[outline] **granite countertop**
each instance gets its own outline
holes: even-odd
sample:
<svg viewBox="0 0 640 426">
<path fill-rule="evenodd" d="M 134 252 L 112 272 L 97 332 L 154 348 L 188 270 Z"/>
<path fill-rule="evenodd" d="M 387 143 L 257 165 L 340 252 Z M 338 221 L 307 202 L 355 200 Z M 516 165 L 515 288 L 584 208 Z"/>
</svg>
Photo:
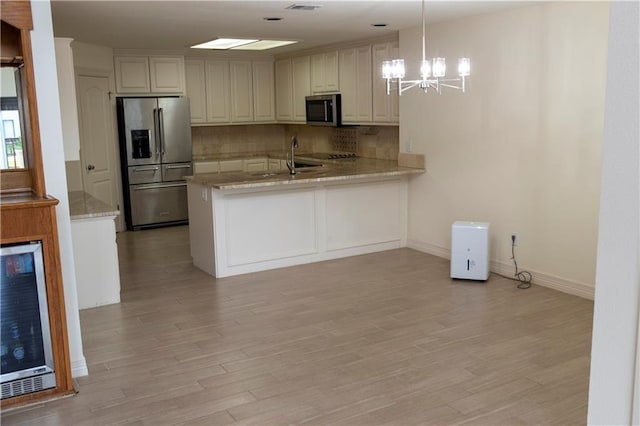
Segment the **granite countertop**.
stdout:
<svg viewBox="0 0 640 426">
<path fill-rule="evenodd" d="M 205 186 L 223 190 L 242 189 L 323 182 L 354 180 L 367 178 L 399 176 L 424 173 L 425 168 L 413 168 L 399 166 L 397 161 L 383 160 L 364 158 L 359 158 L 352 160 L 345 160 L 323 161 L 324 166 L 299 168 L 297 175 L 290 175 L 288 171 L 239 172 L 217 173 L 197 174 L 187 179 Z M 305 160 L 304 155 L 298 155 L 296 159 Z"/>
<path fill-rule="evenodd" d="M 116 216 L 120 214 L 119 210 L 118 210 L 88 194 L 82 191 L 73 191 L 68 193 L 69 198 L 70 220 L 92 218 L 110 216 Z"/>
</svg>

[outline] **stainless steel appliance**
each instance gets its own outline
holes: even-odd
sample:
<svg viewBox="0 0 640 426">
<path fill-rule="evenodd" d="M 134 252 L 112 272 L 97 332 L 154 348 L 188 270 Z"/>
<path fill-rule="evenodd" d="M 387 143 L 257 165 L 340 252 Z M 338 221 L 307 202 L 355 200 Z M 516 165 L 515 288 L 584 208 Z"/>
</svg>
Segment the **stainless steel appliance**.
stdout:
<svg viewBox="0 0 640 426">
<path fill-rule="evenodd" d="M 145 228 L 187 223 L 188 219 L 186 184 L 184 177 L 192 174 L 192 153 L 189 103 L 188 99 L 179 97 L 139 98 L 117 97 L 117 106 L 118 126 L 126 220 L 128 229 L 135 230 Z"/>
<path fill-rule="evenodd" d="M 306 112 L 306 121 L 309 125 L 338 127 L 342 125 L 341 112 L 341 94 L 329 94 L 325 95 L 305 96 Z"/>
<path fill-rule="evenodd" d="M 1 393 L 2 399 L 56 387 L 56 383 L 47 304 L 47 297 L 43 262 L 42 245 L 41 241 L 35 241 L 11 245 L 3 245 L 0 249 L 0 353 L 1 366 L 0 371 Z"/>
</svg>

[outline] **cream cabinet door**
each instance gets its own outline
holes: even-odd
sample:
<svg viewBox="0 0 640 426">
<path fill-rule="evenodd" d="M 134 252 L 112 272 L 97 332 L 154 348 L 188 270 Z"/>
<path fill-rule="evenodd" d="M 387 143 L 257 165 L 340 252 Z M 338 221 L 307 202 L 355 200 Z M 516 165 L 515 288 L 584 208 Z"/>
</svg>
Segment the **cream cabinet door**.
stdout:
<svg viewBox="0 0 640 426">
<path fill-rule="evenodd" d="M 184 59 L 180 57 L 149 56 L 150 83 L 150 89 L 152 93 L 172 93 L 183 94 L 185 85 L 184 80 Z"/>
<path fill-rule="evenodd" d="M 311 55 L 311 89 L 313 93 L 334 92 L 339 90 L 338 50 L 335 51 Z"/>
<path fill-rule="evenodd" d="M 305 122 L 306 120 L 306 110 L 305 97 L 311 94 L 310 77 L 310 60 L 309 56 L 292 58 L 292 64 L 293 84 L 292 88 L 293 100 L 293 120 Z"/>
<path fill-rule="evenodd" d="M 267 171 L 268 163 L 266 158 L 260 158 L 258 159 L 245 159 L 244 162 L 244 168 L 243 166 L 245 172 L 254 172 Z"/>
<path fill-rule="evenodd" d="M 373 66 L 372 75 L 372 85 L 373 89 L 372 94 L 372 118 L 374 122 L 385 123 L 397 123 L 399 120 L 399 111 L 397 90 L 392 91 L 391 95 L 386 95 L 386 82 L 382 79 L 381 70 L 383 61 L 398 57 L 398 42 L 387 42 L 389 43 L 374 44 L 372 47 L 372 62 Z"/>
<path fill-rule="evenodd" d="M 206 123 L 207 120 L 206 107 L 207 102 L 205 84 L 205 64 L 204 60 L 195 60 L 187 59 L 185 62 L 185 75 L 186 95 L 189 99 L 190 103 L 191 123 Z"/>
<path fill-rule="evenodd" d="M 237 159 L 235 160 L 228 160 L 220 161 L 219 164 L 219 170 L 220 172 L 224 172 L 243 171 L 244 162 L 245 161 L 241 159 Z"/>
<path fill-rule="evenodd" d="M 361 47 L 344 49 L 339 51 L 339 67 L 340 85 L 342 97 L 342 118 L 344 123 L 362 123 L 371 122 L 372 99 L 371 92 L 371 45 Z"/>
<path fill-rule="evenodd" d="M 275 62 L 275 88 L 276 116 L 277 120 L 286 121 L 291 121 L 293 118 L 293 84 L 291 59 L 284 59 Z"/>
<path fill-rule="evenodd" d="M 225 60 L 207 60 L 205 65 L 206 110 L 207 122 L 212 123 L 229 123 L 231 120 L 230 93 L 229 62 Z"/>
<path fill-rule="evenodd" d="M 230 73 L 231 103 L 231 122 L 250 122 L 254 120 L 253 107 L 253 93 L 252 70 L 252 65 L 251 61 L 229 61 Z"/>
<path fill-rule="evenodd" d="M 281 167 L 281 160 L 279 159 L 268 159 L 268 170 L 271 171 L 279 171 Z"/>
<path fill-rule="evenodd" d="M 219 170 L 219 161 L 206 161 L 202 162 L 193 162 L 194 170 L 194 174 L 207 173 L 217 173 Z"/>
<path fill-rule="evenodd" d="M 271 122 L 275 121 L 275 114 L 274 71 L 274 65 L 272 61 L 254 61 L 252 64 L 253 78 L 253 116 L 255 122 Z"/>
<path fill-rule="evenodd" d="M 372 118 L 372 64 L 371 45 L 356 48 L 356 73 L 357 77 L 356 84 L 356 122 L 371 122 Z"/>
<path fill-rule="evenodd" d="M 135 56 L 115 56 L 114 60 L 116 88 L 117 93 L 150 93 L 149 63 L 149 58 L 145 56 L 141 57 Z"/>
</svg>

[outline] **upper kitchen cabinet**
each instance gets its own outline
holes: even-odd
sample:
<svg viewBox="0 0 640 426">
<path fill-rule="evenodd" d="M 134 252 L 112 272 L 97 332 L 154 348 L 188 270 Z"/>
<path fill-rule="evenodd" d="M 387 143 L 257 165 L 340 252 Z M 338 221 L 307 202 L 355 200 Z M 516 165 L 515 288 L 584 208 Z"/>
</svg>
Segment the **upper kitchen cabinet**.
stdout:
<svg viewBox="0 0 640 426">
<path fill-rule="evenodd" d="M 275 67 L 277 120 L 281 121 L 290 122 L 306 122 L 306 114 L 305 97 L 311 94 L 310 65 L 310 56 L 302 56 L 300 57 L 289 58 L 276 61 Z"/>
<path fill-rule="evenodd" d="M 280 121 L 293 121 L 293 94 L 292 90 L 293 80 L 291 58 L 275 61 L 275 75 L 276 105 L 276 118 Z"/>
<path fill-rule="evenodd" d="M 206 100 L 206 115 L 208 123 L 229 123 L 231 120 L 231 99 L 229 83 L 229 63 L 225 60 L 207 60 L 205 63 L 205 87 L 199 89 L 201 92 L 200 96 L 205 96 Z M 187 93 L 187 97 L 191 98 L 191 93 Z"/>
<path fill-rule="evenodd" d="M 253 97 L 252 68 L 251 61 L 230 61 L 230 68 L 231 107 L 231 122 L 250 122 L 254 120 Z"/>
<path fill-rule="evenodd" d="M 392 42 L 381 43 L 372 45 L 372 86 L 373 90 L 372 97 L 373 101 L 372 106 L 372 118 L 373 122 L 384 124 L 389 123 L 397 124 L 399 121 L 399 101 L 397 91 L 392 91 L 391 95 L 386 95 L 386 82 L 382 77 L 381 71 L 383 61 L 393 59 L 399 57 L 398 41 Z"/>
<path fill-rule="evenodd" d="M 259 122 L 274 122 L 275 117 L 274 66 L 273 61 L 255 61 L 252 63 L 253 79 L 253 93 L 254 121 Z"/>
<path fill-rule="evenodd" d="M 191 101 L 191 124 L 222 124 L 264 122 L 275 122 L 274 63 L 270 60 L 246 60 L 204 59 L 190 58 L 185 60 L 186 78 L 186 95 Z"/>
<path fill-rule="evenodd" d="M 177 94 L 183 94 L 185 86 L 184 70 L 185 66 L 183 57 L 163 56 L 114 56 L 116 88 L 118 93 L 127 94 L 146 94 L 150 93 Z"/>
<path fill-rule="evenodd" d="M 338 50 L 334 51 L 311 55 L 311 88 L 313 93 L 334 92 L 340 91 L 339 90 Z"/>
<path fill-rule="evenodd" d="M 190 101 L 190 105 L 191 123 L 207 123 L 207 118 L 206 114 L 207 112 L 206 104 L 207 100 L 205 94 L 205 60 L 185 60 L 185 72 L 186 94 Z"/>
<path fill-rule="evenodd" d="M 305 97 L 311 94 L 310 69 L 310 57 L 307 56 L 292 58 L 292 88 L 293 110 L 293 121 L 306 122 L 306 110 Z"/>
<path fill-rule="evenodd" d="M 343 49 L 339 50 L 339 81 L 342 97 L 342 119 L 344 123 L 364 123 L 372 121 L 372 87 L 371 56 L 371 45 L 353 48 Z"/>
</svg>

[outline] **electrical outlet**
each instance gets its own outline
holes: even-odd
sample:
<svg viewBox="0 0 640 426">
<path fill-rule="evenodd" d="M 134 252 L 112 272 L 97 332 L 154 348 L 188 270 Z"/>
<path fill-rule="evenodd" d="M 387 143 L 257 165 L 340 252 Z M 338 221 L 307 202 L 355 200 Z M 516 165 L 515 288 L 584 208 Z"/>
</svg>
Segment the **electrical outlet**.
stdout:
<svg viewBox="0 0 640 426">
<path fill-rule="evenodd" d="M 517 246 L 519 242 L 518 235 L 517 233 L 513 232 L 511 235 L 511 241 L 514 246 Z"/>
</svg>

